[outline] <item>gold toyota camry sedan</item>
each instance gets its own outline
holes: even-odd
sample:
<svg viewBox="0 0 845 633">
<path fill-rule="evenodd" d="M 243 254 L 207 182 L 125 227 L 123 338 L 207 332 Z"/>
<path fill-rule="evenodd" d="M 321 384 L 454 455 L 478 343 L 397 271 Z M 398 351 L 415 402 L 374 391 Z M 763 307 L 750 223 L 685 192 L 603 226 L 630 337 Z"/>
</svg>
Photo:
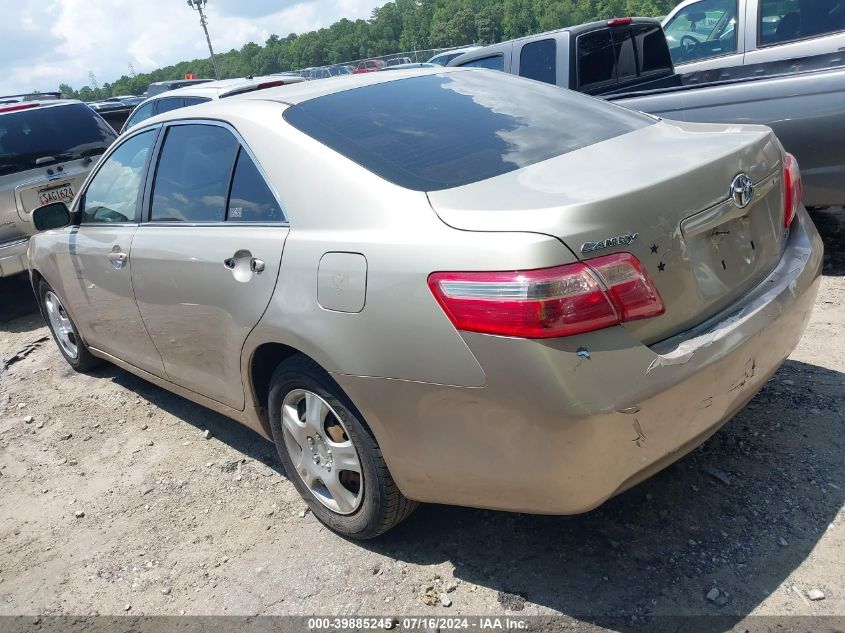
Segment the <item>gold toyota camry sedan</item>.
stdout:
<svg viewBox="0 0 845 633">
<path fill-rule="evenodd" d="M 749 401 L 791 352 L 804 331 L 817 292 L 822 243 L 802 204 L 799 166 L 767 127 L 667 122 L 545 84 L 479 69 L 436 69 L 371 74 L 281 87 L 179 110 L 146 120 L 120 137 L 89 176 L 70 208 L 59 202 L 34 211 L 40 232 L 29 243 L 31 281 L 60 352 L 80 372 L 106 361 L 237 420 L 274 441 L 288 477 L 318 518 L 335 531 L 356 538 L 372 538 L 400 522 L 422 501 L 555 515 L 584 512 L 649 476 L 700 444 Z"/>
</svg>

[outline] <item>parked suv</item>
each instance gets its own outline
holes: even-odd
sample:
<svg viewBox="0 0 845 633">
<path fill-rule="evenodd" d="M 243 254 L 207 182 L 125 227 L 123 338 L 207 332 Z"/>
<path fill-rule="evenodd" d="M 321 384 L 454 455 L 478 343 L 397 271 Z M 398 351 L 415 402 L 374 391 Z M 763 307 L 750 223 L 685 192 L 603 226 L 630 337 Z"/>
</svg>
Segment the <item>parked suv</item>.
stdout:
<svg viewBox="0 0 845 633">
<path fill-rule="evenodd" d="M 24 101 L 0 106 L 0 277 L 22 272 L 27 268 L 26 253 L 28 239 L 35 231 L 31 219 L 32 210 L 46 203 L 61 201 L 70 204 L 96 160 L 116 138 L 116 134 L 106 121 L 85 104 L 78 101 L 53 99 L 53 100 Z"/>
<path fill-rule="evenodd" d="M 283 74 L 260 77 L 250 77 L 209 82 L 204 82 L 198 85 L 190 85 L 165 92 L 157 94 L 143 102 L 129 115 L 121 130 L 123 132 L 153 116 L 173 110 L 249 92 L 305 81 L 303 77 L 290 74 Z"/>
</svg>

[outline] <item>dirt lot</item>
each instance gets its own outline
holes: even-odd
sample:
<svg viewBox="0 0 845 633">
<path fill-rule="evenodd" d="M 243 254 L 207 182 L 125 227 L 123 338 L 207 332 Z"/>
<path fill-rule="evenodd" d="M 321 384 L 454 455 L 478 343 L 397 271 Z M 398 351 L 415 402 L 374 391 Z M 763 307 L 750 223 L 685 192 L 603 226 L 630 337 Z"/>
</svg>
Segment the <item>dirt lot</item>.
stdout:
<svg viewBox="0 0 845 633">
<path fill-rule="evenodd" d="M 30 353 L 0 374 L 0 614 L 459 614 L 566 615 L 575 629 L 599 627 L 610 616 L 622 616 L 613 627 L 624 629 L 650 615 L 722 614 L 734 623 L 749 615 L 845 614 L 845 459 L 845 309 L 845 221 L 841 211 L 815 215 L 828 245 L 825 274 L 812 321 L 798 349 L 750 405 L 702 447 L 650 480 L 585 516 L 540 517 L 427 505 L 381 540 L 362 544 L 343 540 L 316 523 L 278 467 L 273 446 L 235 423 L 112 367 L 86 377 L 70 370 L 48 336 L 23 278 L 0 280 L 0 360 L 29 349 Z M 825 597 L 811 600 L 813 589 Z"/>
</svg>

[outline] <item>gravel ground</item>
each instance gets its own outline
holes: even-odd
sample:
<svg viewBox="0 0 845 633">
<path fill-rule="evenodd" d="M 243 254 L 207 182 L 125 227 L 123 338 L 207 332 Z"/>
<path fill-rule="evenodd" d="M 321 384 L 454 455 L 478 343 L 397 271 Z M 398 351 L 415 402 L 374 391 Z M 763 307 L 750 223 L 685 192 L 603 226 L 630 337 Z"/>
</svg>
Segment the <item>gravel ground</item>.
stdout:
<svg viewBox="0 0 845 633">
<path fill-rule="evenodd" d="M 614 615 L 614 628 L 623 630 L 653 615 L 722 615 L 731 626 L 750 615 L 845 615 L 845 462 L 842 455 L 845 424 L 845 214 L 841 211 L 815 214 L 827 244 L 825 274 L 811 324 L 796 351 L 751 404 L 702 447 L 648 481 L 588 514 L 574 517 L 543 517 L 427 505 L 381 539 L 363 544 L 344 540 L 319 525 L 281 472 L 272 445 L 238 424 L 110 366 L 90 375 L 74 374 L 54 347 L 23 278 L 0 280 L 0 360 L 20 355 L 0 376 L 0 614 L 210 614 L 565 615 L 574 629 L 599 629 Z"/>
</svg>

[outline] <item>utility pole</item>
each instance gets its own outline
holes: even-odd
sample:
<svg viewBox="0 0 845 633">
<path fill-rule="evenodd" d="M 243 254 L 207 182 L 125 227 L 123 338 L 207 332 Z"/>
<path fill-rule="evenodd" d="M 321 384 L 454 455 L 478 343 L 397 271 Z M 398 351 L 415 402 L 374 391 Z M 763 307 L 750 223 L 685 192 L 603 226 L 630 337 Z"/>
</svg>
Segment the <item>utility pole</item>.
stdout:
<svg viewBox="0 0 845 633">
<path fill-rule="evenodd" d="M 220 80 L 220 74 L 207 27 L 207 19 L 203 11 L 203 7 L 207 5 L 207 0 L 187 0 L 188 6 L 198 11 L 200 16 L 200 22 L 205 34 L 216 79 Z"/>
</svg>

